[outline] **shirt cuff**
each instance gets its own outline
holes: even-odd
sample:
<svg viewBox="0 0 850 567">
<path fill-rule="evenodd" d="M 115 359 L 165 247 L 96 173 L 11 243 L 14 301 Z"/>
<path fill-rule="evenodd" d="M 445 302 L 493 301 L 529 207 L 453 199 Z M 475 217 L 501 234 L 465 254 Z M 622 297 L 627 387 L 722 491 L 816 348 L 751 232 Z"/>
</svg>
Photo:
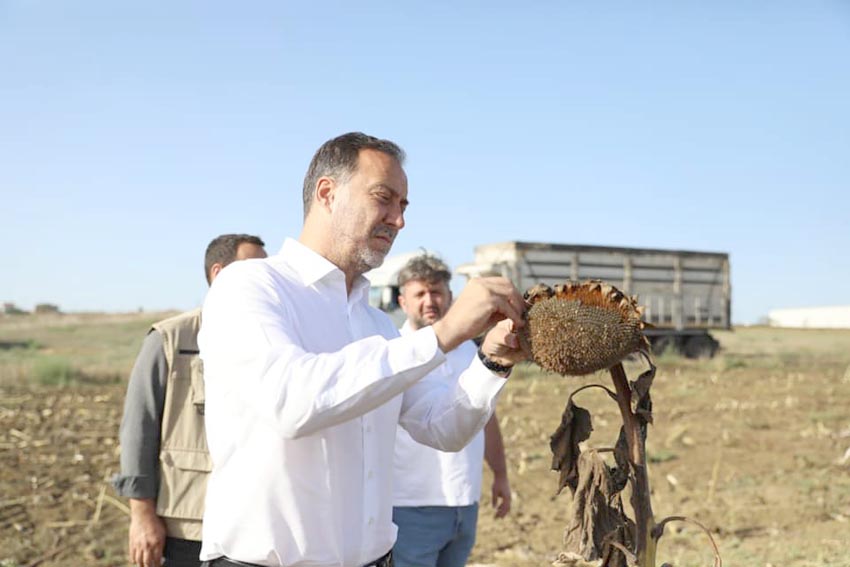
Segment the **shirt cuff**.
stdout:
<svg viewBox="0 0 850 567">
<path fill-rule="evenodd" d="M 484 406 L 489 405 L 491 399 L 495 407 L 495 401 L 500 391 L 507 382 L 507 378 L 499 375 L 486 368 L 476 355 L 468 369 L 460 375 L 458 382 L 461 388 L 467 393 L 474 404 Z"/>
<path fill-rule="evenodd" d="M 155 499 L 157 496 L 157 491 L 155 479 L 149 476 L 128 476 L 117 474 L 111 479 L 111 484 L 119 495 L 126 498 L 149 499 Z"/>
</svg>

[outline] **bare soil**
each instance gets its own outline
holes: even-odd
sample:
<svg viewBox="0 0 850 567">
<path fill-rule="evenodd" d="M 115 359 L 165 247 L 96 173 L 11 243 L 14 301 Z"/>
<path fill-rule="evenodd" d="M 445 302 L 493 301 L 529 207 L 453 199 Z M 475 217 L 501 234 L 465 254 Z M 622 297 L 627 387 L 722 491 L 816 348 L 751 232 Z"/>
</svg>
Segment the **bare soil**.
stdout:
<svg viewBox="0 0 850 567">
<path fill-rule="evenodd" d="M 748 328 L 717 334 L 723 349 L 713 360 L 692 361 L 673 356 L 660 356 L 653 392 L 654 418 L 647 443 L 656 519 L 681 514 L 702 522 L 715 538 L 726 565 L 767 567 L 812 566 L 847 567 L 850 563 L 850 332 Z M 107 480 L 118 468 L 117 434 L 125 389 L 124 382 L 76 380 L 62 387 L 20 378 L 0 381 L 0 556 L 0 567 L 73 565 L 108 566 L 126 565 L 127 510 L 124 502 L 116 498 Z M 498 410 L 504 435 L 514 496 L 513 510 L 506 519 L 494 520 L 489 509 L 489 476 L 486 470 L 478 539 L 470 564 L 499 566 L 549 565 L 560 551 L 571 502 L 569 489 L 556 498 L 557 474 L 550 470 L 549 437 L 558 425 L 569 392 L 591 382 L 610 384 L 606 374 L 580 379 L 546 375 L 528 366 L 516 372 L 503 393 Z M 690 524 L 670 524 L 659 546 L 659 559 L 677 566 L 711 566 L 714 558 L 707 536 Z M 620 422 L 616 406 L 597 389 L 580 392 L 575 401 L 592 412 L 594 431 L 589 447 L 613 446 Z M 0 342 L 27 345 L 34 330 L 0 327 Z M 40 335 L 41 348 L 62 349 L 46 335 Z M 140 342 L 147 320 L 141 316 L 135 322 Z M 126 377 L 131 357 L 113 370 Z M 634 379 L 642 367 L 635 362 L 626 368 Z M 121 347 L 129 353 L 138 347 L 135 343 Z"/>
</svg>

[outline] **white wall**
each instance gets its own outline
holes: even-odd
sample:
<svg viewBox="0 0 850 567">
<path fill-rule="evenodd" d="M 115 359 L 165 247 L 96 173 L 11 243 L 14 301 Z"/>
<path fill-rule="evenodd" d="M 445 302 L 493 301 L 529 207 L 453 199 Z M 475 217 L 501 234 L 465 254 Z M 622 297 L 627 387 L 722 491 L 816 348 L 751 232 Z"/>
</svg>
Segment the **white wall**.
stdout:
<svg viewBox="0 0 850 567">
<path fill-rule="evenodd" d="M 824 307 L 800 308 L 770 310 L 768 316 L 769 326 L 780 327 L 819 328 L 850 328 L 850 306 L 828 306 Z"/>
</svg>

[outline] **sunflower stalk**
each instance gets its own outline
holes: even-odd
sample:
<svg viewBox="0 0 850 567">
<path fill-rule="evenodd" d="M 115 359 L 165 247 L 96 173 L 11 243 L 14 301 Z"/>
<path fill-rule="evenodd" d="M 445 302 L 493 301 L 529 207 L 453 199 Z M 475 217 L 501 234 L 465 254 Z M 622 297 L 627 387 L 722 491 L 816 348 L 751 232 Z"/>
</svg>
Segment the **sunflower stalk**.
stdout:
<svg viewBox="0 0 850 567">
<path fill-rule="evenodd" d="M 654 536 L 655 525 L 651 502 L 645 444 L 647 423 L 645 417 L 632 410 L 632 391 L 621 363 L 617 363 L 609 369 L 614 384 L 628 448 L 628 458 L 630 470 L 629 480 L 632 487 L 631 503 L 635 519 L 635 553 L 638 567 L 655 567 L 657 540 Z"/>
</svg>

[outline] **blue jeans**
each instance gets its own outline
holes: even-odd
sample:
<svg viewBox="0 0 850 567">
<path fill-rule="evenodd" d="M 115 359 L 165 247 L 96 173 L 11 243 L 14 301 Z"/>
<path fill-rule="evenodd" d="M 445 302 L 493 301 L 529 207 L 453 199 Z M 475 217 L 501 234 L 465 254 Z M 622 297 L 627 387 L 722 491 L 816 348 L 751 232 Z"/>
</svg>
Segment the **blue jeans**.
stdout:
<svg viewBox="0 0 850 567">
<path fill-rule="evenodd" d="M 396 567 L 463 567 L 474 545 L 478 514 L 478 503 L 472 505 L 459 507 L 437 506 L 411 507 L 394 507 L 393 512 L 393 521 L 398 527 L 398 537 L 392 552 Z"/>
</svg>

